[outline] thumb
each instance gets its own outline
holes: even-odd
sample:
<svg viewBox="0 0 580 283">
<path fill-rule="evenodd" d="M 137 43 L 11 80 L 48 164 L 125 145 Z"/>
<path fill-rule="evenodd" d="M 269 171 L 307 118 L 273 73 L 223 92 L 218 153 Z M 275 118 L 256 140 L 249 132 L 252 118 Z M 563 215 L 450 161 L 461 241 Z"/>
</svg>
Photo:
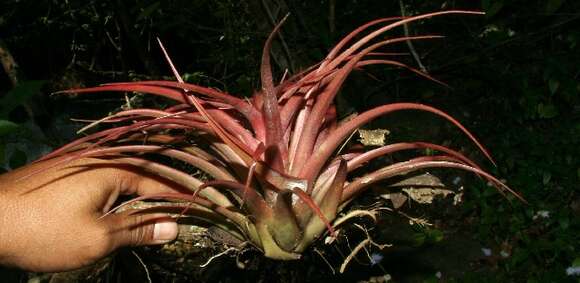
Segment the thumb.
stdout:
<svg viewBox="0 0 580 283">
<path fill-rule="evenodd" d="M 167 243 L 175 239 L 178 234 L 178 227 L 176 221 L 165 214 L 144 214 L 133 211 L 127 211 L 117 214 L 109 215 L 108 223 L 110 228 L 111 235 L 115 248 L 126 246 L 154 245 Z"/>
</svg>

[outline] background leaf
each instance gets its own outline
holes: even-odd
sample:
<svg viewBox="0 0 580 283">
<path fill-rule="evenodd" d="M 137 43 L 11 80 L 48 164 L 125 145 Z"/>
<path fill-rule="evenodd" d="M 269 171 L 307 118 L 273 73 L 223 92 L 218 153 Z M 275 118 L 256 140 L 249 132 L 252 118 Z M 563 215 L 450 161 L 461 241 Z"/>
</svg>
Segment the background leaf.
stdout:
<svg viewBox="0 0 580 283">
<path fill-rule="evenodd" d="M 549 82 L 549 86 L 550 92 L 551 94 L 555 94 L 559 87 L 560 83 L 560 82 L 554 79 L 550 79 Z"/>
<path fill-rule="evenodd" d="M 39 93 L 42 87 L 46 82 L 45 80 L 31 80 L 29 81 L 24 81 L 20 83 L 14 88 L 7 93 L 5 95 L 0 101 L 0 118 L 6 118 L 13 109 L 20 105 L 24 103 L 33 96 Z"/>
<path fill-rule="evenodd" d="M 4 120 L 0 119 L 0 137 L 7 136 L 5 135 L 11 134 L 21 129 L 21 127 L 17 124 L 13 122 L 6 120 Z"/>
<path fill-rule="evenodd" d="M 537 111 L 541 118 L 545 118 L 547 119 L 552 118 L 558 115 L 558 111 L 555 105 L 551 104 L 547 104 L 539 103 L 538 106 Z"/>
<path fill-rule="evenodd" d="M 556 12 L 562 5 L 567 0 L 550 0 L 546 1 L 545 11 L 547 14 L 551 14 Z"/>
<path fill-rule="evenodd" d="M 503 7 L 504 6 L 504 2 L 503 1 L 489 0 L 483 0 L 482 3 L 482 7 L 486 14 L 486 18 L 491 18 L 495 16 Z"/>
</svg>

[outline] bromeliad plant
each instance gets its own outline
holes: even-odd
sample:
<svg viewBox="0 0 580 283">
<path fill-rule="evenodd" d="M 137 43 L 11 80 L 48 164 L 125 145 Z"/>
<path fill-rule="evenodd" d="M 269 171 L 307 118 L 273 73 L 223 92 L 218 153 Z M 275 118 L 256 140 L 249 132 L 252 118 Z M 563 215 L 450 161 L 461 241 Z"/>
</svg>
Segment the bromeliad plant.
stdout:
<svg viewBox="0 0 580 283">
<path fill-rule="evenodd" d="M 433 80 L 430 76 L 402 63 L 389 59 L 392 54 L 380 49 L 399 42 L 440 38 L 434 35 L 384 38 L 384 32 L 411 22 L 444 14 L 480 14 L 466 11 L 445 11 L 404 18 L 399 17 L 379 19 L 359 27 L 341 40 L 322 62 L 276 84 L 270 67 L 270 46 L 283 21 L 276 26 L 264 45 L 261 66 L 261 89 L 248 100 L 215 89 L 184 83 L 162 47 L 178 81 L 147 81 L 105 84 L 97 87 L 64 91 L 68 93 L 90 93 L 107 91 L 148 93 L 172 99 L 177 104 L 163 109 L 133 109 L 121 111 L 92 124 L 114 122 L 118 126 L 85 136 L 47 155 L 43 159 L 62 157 L 64 161 L 84 157 L 106 158 L 141 167 L 190 191 L 150 195 L 134 199 L 165 199 L 183 207 L 184 200 L 190 203 L 186 213 L 220 227 L 238 239 L 249 242 L 264 252 L 266 257 L 284 260 L 297 259 L 308 246 L 326 232 L 334 236 L 333 220 L 347 204 L 371 185 L 394 176 L 428 168 L 455 168 L 472 172 L 494 184 L 498 189 L 518 195 L 460 153 L 446 147 L 425 142 L 410 142 L 389 144 L 366 151 L 343 148 L 349 136 L 360 127 L 380 116 L 403 110 L 416 110 L 430 112 L 447 120 L 464 132 L 491 161 L 490 155 L 468 130 L 452 117 L 430 106 L 413 103 L 396 103 L 380 106 L 360 114 L 347 121 L 338 122 L 334 99 L 345 80 L 353 70 L 380 64 L 402 67 Z M 430 149 L 440 153 L 434 156 L 421 156 L 402 162 L 398 162 L 353 179 L 354 170 L 381 156 L 412 149 Z M 155 153 L 191 165 L 206 174 L 196 178 L 181 170 L 144 158 Z M 195 145 L 189 141 L 195 132 Z"/>
</svg>

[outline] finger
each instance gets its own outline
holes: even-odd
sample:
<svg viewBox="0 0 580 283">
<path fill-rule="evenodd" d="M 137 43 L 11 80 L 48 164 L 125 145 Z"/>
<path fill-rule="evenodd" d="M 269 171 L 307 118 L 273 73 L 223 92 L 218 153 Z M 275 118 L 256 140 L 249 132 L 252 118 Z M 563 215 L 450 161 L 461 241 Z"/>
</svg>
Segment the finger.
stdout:
<svg viewBox="0 0 580 283">
<path fill-rule="evenodd" d="M 86 158 L 79 160 L 74 163 L 69 165 L 67 171 L 63 170 L 61 174 L 73 174 L 76 178 L 73 183 L 83 180 L 83 181 L 90 180 L 91 186 L 86 187 L 92 191 L 92 202 L 97 204 L 95 212 L 99 214 L 108 212 L 117 200 L 120 195 L 138 195 L 145 196 L 163 193 L 190 192 L 186 188 L 168 179 L 146 171 L 138 167 L 113 160 L 103 160 Z"/>
<path fill-rule="evenodd" d="M 139 175 L 137 178 L 137 189 L 136 193 L 142 196 L 154 194 L 165 193 L 176 193 L 185 191 L 190 192 L 186 189 L 180 185 L 162 177 L 154 175 L 148 174 L 150 175 Z"/>
<path fill-rule="evenodd" d="M 105 160 L 89 158 L 84 158 L 71 163 L 67 167 L 78 170 L 86 175 L 90 175 L 92 180 L 99 181 L 102 185 L 98 186 L 100 190 L 105 189 L 109 189 L 113 191 L 117 190 L 119 194 L 128 195 L 134 194 L 143 195 L 148 195 L 161 193 L 176 192 L 187 190 L 180 185 L 168 179 L 145 170 L 137 166 L 113 160 Z M 106 191 L 109 193 L 112 191 Z"/>
<path fill-rule="evenodd" d="M 188 189 L 166 178 L 134 168 L 134 170 L 125 170 L 125 174 L 120 177 L 120 193 L 125 195 L 134 194 L 142 196 L 164 193 L 190 192 Z"/>
<path fill-rule="evenodd" d="M 178 227 L 174 219 L 170 218 L 165 214 L 149 214 L 139 213 L 133 210 L 130 210 L 108 216 L 103 220 L 110 232 L 111 241 L 113 244 L 113 249 L 124 246 L 131 246 L 154 245 L 163 244 L 172 241 L 177 237 L 178 231 Z"/>
</svg>

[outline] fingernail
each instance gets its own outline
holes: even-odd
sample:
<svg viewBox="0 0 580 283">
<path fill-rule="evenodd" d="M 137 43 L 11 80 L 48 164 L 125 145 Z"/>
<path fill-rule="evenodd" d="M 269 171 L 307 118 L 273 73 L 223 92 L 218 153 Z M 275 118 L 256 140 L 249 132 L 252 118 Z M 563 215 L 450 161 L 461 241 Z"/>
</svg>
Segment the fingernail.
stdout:
<svg viewBox="0 0 580 283">
<path fill-rule="evenodd" d="M 154 229 L 153 236 L 153 240 L 154 240 L 161 243 L 168 242 L 173 240 L 177 237 L 178 231 L 178 227 L 176 222 L 170 221 L 160 221 L 155 224 Z"/>
</svg>

